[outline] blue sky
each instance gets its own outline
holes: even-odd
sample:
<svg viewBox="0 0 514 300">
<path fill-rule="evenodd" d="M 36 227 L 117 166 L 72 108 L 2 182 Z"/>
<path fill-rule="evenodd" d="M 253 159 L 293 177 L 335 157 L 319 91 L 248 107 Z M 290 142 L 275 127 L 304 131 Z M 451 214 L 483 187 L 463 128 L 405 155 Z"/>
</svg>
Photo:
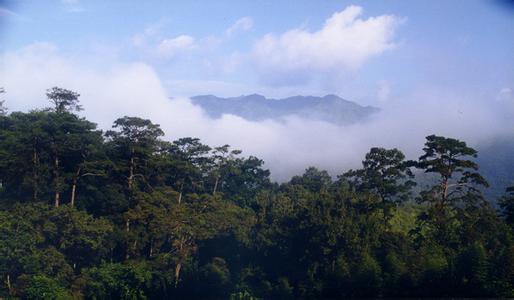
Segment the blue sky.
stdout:
<svg viewBox="0 0 514 300">
<path fill-rule="evenodd" d="M 371 146 L 398 147 L 413 159 L 419 153 L 426 135 L 437 134 L 463 139 L 473 145 L 483 144 L 498 136 L 514 134 L 514 3 L 508 0 L 352 1 L 321 0 L 317 1 L 107 1 L 66 0 L 0 1 L 0 85 L 8 92 L 3 96 L 9 111 L 48 107 L 44 91 L 54 85 L 78 91 L 85 110 L 82 114 L 106 130 L 119 116 L 132 115 L 148 118 L 161 125 L 170 140 L 185 136 L 195 136 L 212 146 L 228 144 L 264 159 L 277 179 L 284 179 L 310 165 L 325 168 L 337 175 L 346 168 L 358 166 L 363 155 Z M 233 96 L 253 93 L 277 98 L 296 95 L 318 95 L 335 94 L 361 104 L 378 106 L 383 110 L 371 121 L 342 128 L 331 124 L 303 120 L 293 116 L 281 121 L 253 122 L 229 115 L 212 120 L 186 97 L 202 94 Z"/>
<path fill-rule="evenodd" d="M 47 42 L 56 46 L 61 55 L 80 58 L 103 67 L 112 62 L 144 62 L 155 69 L 171 96 L 200 94 L 214 92 L 227 96 L 242 93 L 260 92 L 275 96 L 309 93 L 320 95 L 334 93 L 363 102 L 376 104 L 377 90 L 386 85 L 391 94 L 404 94 L 420 86 L 433 85 L 475 89 L 480 93 L 492 93 L 512 86 L 514 79 L 514 11 L 494 0 L 428 1 L 207 1 L 92 1 L 67 0 L 63 1 L 7 1 L 2 4 L 1 52 L 16 51 L 35 42 Z M 386 43 L 394 44 L 393 48 L 366 56 L 356 68 L 345 68 L 344 63 L 337 71 L 326 68 L 310 70 L 312 63 L 298 69 L 292 68 L 281 73 L 282 66 L 255 64 L 255 47 L 267 33 L 277 37 L 290 30 L 301 30 L 310 34 L 322 29 L 326 19 L 352 5 L 361 6 L 362 12 L 357 18 L 362 21 L 383 16 L 394 16 L 396 25 L 387 25 L 392 32 Z M 182 44 L 169 44 L 168 54 L 159 53 L 159 44 L 182 37 Z M 177 87 L 178 83 L 185 83 L 188 87 Z"/>
</svg>

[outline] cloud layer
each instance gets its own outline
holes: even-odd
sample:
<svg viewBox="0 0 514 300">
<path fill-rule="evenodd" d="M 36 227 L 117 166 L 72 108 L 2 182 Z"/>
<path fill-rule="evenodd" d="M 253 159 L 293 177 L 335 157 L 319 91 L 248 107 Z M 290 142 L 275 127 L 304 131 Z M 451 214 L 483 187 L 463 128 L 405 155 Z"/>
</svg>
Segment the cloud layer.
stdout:
<svg viewBox="0 0 514 300">
<path fill-rule="evenodd" d="M 148 118 L 161 125 L 167 134 L 166 138 L 172 140 L 186 136 L 194 136 L 213 146 L 228 144 L 243 150 L 245 155 L 255 155 L 265 160 L 275 179 L 284 180 L 295 174 L 301 173 L 307 166 L 314 165 L 338 174 L 351 167 L 357 167 L 365 154 L 371 146 L 398 147 L 411 157 L 418 156 L 425 136 L 432 133 L 460 138 L 474 144 L 484 141 L 494 136 L 514 132 L 514 124 L 509 115 L 498 113 L 505 110 L 503 105 L 513 105 L 504 101 L 488 103 L 471 94 L 459 93 L 431 87 L 415 92 L 404 99 L 388 100 L 386 108 L 370 122 L 344 127 L 326 123 L 306 120 L 293 116 L 282 122 L 273 121 L 251 122 L 232 115 L 225 115 L 220 119 L 209 119 L 200 107 L 194 106 L 186 97 L 170 100 L 156 72 L 148 65 L 141 63 L 122 64 L 114 62 L 112 66 L 96 67 L 60 55 L 56 47 L 47 43 L 38 43 L 13 53 L 6 54 L 0 59 L 5 63 L 0 78 L 6 90 L 6 104 L 10 111 L 40 108 L 50 105 L 44 97 L 46 88 L 58 86 L 74 90 L 81 94 L 81 101 L 85 109 L 84 114 L 87 118 L 99 124 L 102 129 L 108 129 L 116 118 L 126 115 Z"/>
<path fill-rule="evenodd" d="M 393 15 L 383 15 L 366 19 L 360 18 L 364 10 L 358 6 L 349 6 L 343 10 L 335 13 L 328 19 L 320 30 L 313 32 L 300 28 L 291 30 L 277 36 L 271 33 L 266 35 L 255 44 L 253 52 L 257 68 L 263 78 L 270 82 L 288 83 L 296 79 L 297 83 L 302 83 L 308 80 L 314 73 L 333 72 L 344 72 L 356 70 L 371 58 L 395 46 L 393 38 L 396 27 L 401 23 L 402 19 Z"/>
</svg>

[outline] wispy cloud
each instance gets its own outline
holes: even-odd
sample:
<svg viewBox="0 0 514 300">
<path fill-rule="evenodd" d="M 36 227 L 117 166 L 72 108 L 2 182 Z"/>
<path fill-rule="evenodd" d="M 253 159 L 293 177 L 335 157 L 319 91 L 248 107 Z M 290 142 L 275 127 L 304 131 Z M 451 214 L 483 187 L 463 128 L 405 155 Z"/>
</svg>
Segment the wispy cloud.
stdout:
<svg viewBox="0 0 514 300">
<path fill-rule="evenodd" d="M 194 38 L 188 35 L 181 35 L 174 38 L 162 40 L 157 47 L 157 51 L 159 55 L 166 58 L 170 58 L 180 53 L 188 50 L 193 48 L 195 42 Z"/>
<path fill-rule="evenodd" d="M 81 0 L 61 0 L 61 2 L 65 10 L 66 11 L 72 13 L 77 13 L 84 12 L 85 10 L 80 1 Z"/>
<path fill-rule="evenodd" d="M 133 35 L 131 39 L 131 44 L 140 51 L 146 55 L 154 59 L 164 59 L 166 60 L 174 58 L 179 54 L 183 54 L 190 50 L 194 49 L 196 46 L 196 41 L 194 37 L 186 34 L 182 34 L 174 37 L 168 37 L 163 33 L 165 25 L 168 21 L 165 19 L 160 19 L 160 20 L 147 26 L 140 32 Z"/>
<path fill-rule="evenodd" d="M 247 16 L 239 19 L 227 29 L 225 33 L 226 33 L 227 36 L 231 36 L 236 33 L 242 31 L 247 31 L 251 29 L 252 29 L 254 23 L 252 18 Z"/>
<path fill-rule="evenodd" d="M 1 7 L 0 5 L 0 17 L 4 17 L 15 16 L 15 17 L 19 16 L 19 15 L 11 10 L 4 7 Z"/>
</svg>

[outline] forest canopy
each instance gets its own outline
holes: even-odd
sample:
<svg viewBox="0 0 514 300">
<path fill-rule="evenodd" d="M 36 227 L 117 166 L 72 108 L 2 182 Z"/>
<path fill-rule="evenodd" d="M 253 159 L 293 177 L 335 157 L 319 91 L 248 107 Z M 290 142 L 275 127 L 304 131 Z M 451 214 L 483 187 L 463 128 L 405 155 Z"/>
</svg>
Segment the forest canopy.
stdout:
<svg viewBox="0 0 514 300">
<path fill-rule="evenodd" d="M 514 188 L 508 189 L 496 208 L 481 194 L 488 185 L 476 163 L 477 151 L 458 139 L 435 135 L 427 136 L 422 155 L 415 161 L 408 161 L 399 149 L 373 148 L 364 156 L 361 169 L 343 171 L 335 178 L 313 166 L 285 183 L 272 182 L 262 160 L 225 145 L 212 147 L 191 136 L 167 142 L 159 125 L 138 117 L 124 116 L 114 121 L 112 129 L 103 133 L 95 124 L 76 114 L 81 108 L 78 93 L 56 87 L 47 90 L 49 109 L 8 113 L 0 102 L 0 297 L 45 298 L 145 299 L 150 298 L 283 299 L 361 297 L 514 297 Z M 428 173 L 433 179 L 430 185 L 415 178 L 418 173 Z"/>
</svg>

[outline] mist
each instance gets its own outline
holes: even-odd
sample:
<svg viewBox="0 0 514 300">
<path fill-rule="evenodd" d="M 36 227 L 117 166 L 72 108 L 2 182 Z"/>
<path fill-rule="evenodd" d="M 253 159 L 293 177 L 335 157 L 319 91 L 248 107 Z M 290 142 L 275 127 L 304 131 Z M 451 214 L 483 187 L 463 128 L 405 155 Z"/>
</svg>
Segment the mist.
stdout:
<svg viewBox="0 0 514 300">
<path fill-rule="evenodd" d="M 92 65 L 60 55 L 57 47 L 47 43 L 36 43 L 21 50 L 4 54 L 2 58 L 4 64 L 0 79 L 6 91 L 4 98 L 9 111 L 24 111 L 50 106 L 45 96 L 46 89 L 57 86 L 73 90 L 81 94 L 80 100 L 85 110 L 79 113 L 99 125 L 100 130 L 110 129 L 114 120 L 125 115 L 147 118 L 160 125 L 166 134 L 165 139 L 170 141 L 189 136 L 197 137 L 210 146 L 230 145 L 235 149 L 242 149 L 245 156 L 253 155 L 263 159 L 274 180 L 285 181 L 294 175 L 301 174 L 306 167 L 313 166 L 327 170 L 334 176 L 352 168 L 358 167 L 366 152 L 373 146 L 401 149 L 408 158 L 416 158 L 421 152 L 426 135 L 435 134 L 462 139 L 472 146 L 488 143 L 496 137 L 510 136 L 514 131 L 514 120 L 510 117 L 514 111 L 514 96 L 509 88 L 490 95 L 476 93 L 472 90 L 460 90 L 434 86 L 417 87 L 405 95 L 388 97 L 380 102 L 381 111 L 365 122 L 346 126 L 339 126 L 324 122 L 303 119 L 293 115 L 280 120 L 249 121 L 233 115 L 225 115 L 218 119 L 211 119 L 200 107 L 193 105 L 187 97 L 173 97 L 173 90 L 166 90 L 160 77 L 152 67 L 144 63 L 129 63 L 117 62 L 108 66 Z"/>
</svg>

